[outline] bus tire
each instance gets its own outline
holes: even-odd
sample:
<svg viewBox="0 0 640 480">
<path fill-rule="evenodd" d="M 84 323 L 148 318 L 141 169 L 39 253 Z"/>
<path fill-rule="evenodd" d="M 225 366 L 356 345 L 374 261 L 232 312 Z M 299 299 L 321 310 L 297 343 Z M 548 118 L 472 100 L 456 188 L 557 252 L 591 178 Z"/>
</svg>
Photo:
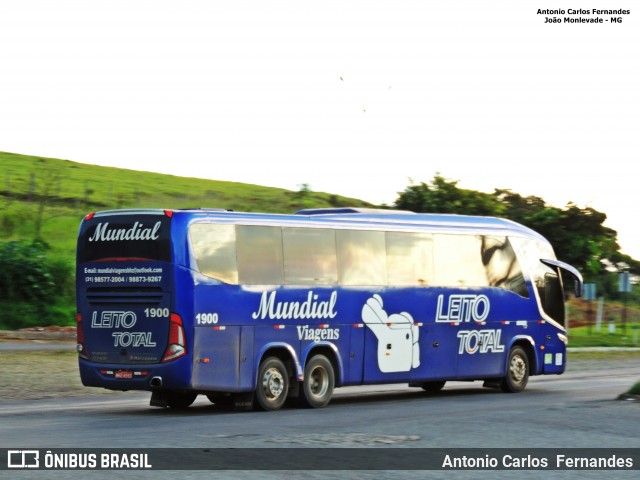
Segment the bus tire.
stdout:
<svg viewBox="0 0 640 480">
<path fill-rule="evenodd" d="M 257 381 L 256 396 L 258 407 L 263 410 L 268 411 L 274 411 L 280 409 L 286 400 L 288 394 L 289 384 L 289 377 L 284 363 L 278 357 L 269 357 L 263 361 L 260 365 Z"/>
<path fill-rule="evenodd" d="M 446 383 L 446 381 L 442 380 L 440 381 L 434 381 L 424 382 L 420 385 L 423 390 L 428 393 L 434 393 L 439 392 L 443 388 Z"/>
<path fill-rule="evenodd" d="M 300 400 L 303 407 L 322 408 L 327 406 L 331 400 L 335 384 L 335 376 L 332 364 L 324 355 L 314 355 L 307 363 L 305 367 L 304 378 Z"/>
<path fill-rule="evenodd" d="M 527 354 L 524 349 L 518 346 L 513 346 L 509 353 L 506 373 L 500 385 L 503 392 L 511 393 L 515 393 L 523 391 L 527 385 L 529 374 L 529 359 Z"/>
<path fill-rule="evenodd" d="M 189 407 L 195 400 L 197 396 L 197 393 L 189 392 L 168 391 L 165 395 L 166 401 L 167 406 L 174 409 L 185 409 Z"/>
</svg>

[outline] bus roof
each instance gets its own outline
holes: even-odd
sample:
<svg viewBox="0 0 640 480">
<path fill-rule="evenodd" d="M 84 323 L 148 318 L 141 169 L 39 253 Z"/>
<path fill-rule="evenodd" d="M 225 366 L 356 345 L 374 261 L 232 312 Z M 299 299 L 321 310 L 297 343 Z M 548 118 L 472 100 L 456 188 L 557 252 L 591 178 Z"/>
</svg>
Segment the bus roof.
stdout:
<svg viewBox="0 0 640 480">
<path fill-rule="evenodd" d="M 104 216 L 130 214 L 161 214 L 171 211 L 173 216 L 189 221 L 188 218 L 195 220 L 208 219 L 225 223 L 243 223 L 255 225 L 266 225 L 270 224 L 295 227 L 312 226 L 317 228 L 330 226 L 353 227 L 360 229 L 371 227 L 393 230 L 430 231 L 469 233 L 498 234 L 529 237 L 547 242 L 543 236 L 531 229 L 513 221 L 495 217 L 452 214 L 428 214 L 397 210 L 344 207 L 340 208 L 312 209 L 301 210 L 293 214 L 242 212 L 212 208 L 199 208 L 179 210 L 144 209 L 116 210 L 97 212 L 95 216 Z"/>
<path fill-rule="evenodd" d="M 320 218 L 317 213 L 306 217 L 312 220 L 326 219 L 329 223 L 343 223 L 381 225 L 393 225 L 403 227 L 433 229 L 487 231 L 498 231 L 502 233 L 544 239 L 541 235 L 529 228 L 510 220 L 495 217 L 452 214 L 427 214 L 404 211 L 383 210 L 375 211 L 370 210 L 369 212 L 355 213 L 331 213 L 321 214 Z M 296 213 L 301 216 L 301 211 Z"/>
</svg>

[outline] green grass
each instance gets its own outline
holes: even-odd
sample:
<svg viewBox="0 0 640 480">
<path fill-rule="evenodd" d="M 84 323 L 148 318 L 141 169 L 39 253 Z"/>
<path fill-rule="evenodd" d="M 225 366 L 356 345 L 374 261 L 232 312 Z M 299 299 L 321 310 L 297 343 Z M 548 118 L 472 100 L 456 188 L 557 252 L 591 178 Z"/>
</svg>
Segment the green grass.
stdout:
<svg viewBox="0 0 640 480">
<path fill-rule="evenodd" d="M 621 325 L 617 325 L 614 333 L 608 333 L 608 325 L 602 325 L 601 329 L 598 333 L 595 326 L 590 327 L 586 326 L 570 328 L 569 333 L 569 346 L 572 347 L 640 347 L 640 324 L 634 324 L 628 323 L 626 329 L 626 335 Z"/>
<path fill-rule="evenodd" d="M 597 364 L 601 361 L 604 363 L 607 362 L 616 361 L 624 364 L 628 364 L 631 362 L 636 362 L 640 360 L 640 351 L 636 350 L 623 350 L 625 351 L 613 350 L 590 351 L 579 350 L 577 351 L 573 350 L 567 353 L 569 365 L 575 362 L 593 362 Z"/>
<path fill-rule="evenodd" d="M 353 206 L 371 207 L 372 205 L 357 199 L 303 189 L 296 191 L 232 182 L 183 177 L 123 169 L 82 164 L 71 161 L 0 152 L 0 241 L 42 239 L 48 246 L 47 256 L 74 266 L 77 234 L 80 222 L 88 212 L 124 208 L 162 208 L 171 209 L 211 207 L 253 212 L 290 213 L 303 208 Z M 15 328 L 15 319 L 23 326 L 56 324 L 61 325 L 74 324 L 74 294 L 61 292 L 46 313 L 28 314 L 34 306 L 26 304 L 19 305 L 25 313 L 21 315 L 5 301 L 0 301 L 0 305 L 12 315 L 12 322 L 0 321 L 0 328 Z"/>
<path fill-rule="evenodd" d="M 40 235 L 51 247 L 53 254 L 73 262 L 77 230 L 81 219 L 90 211 L 123 208 L 175 208 L 212 207 L 257 212 L 290 213 L 302 208 L 341 206 L 372 206 L 360 200 L 321 192 L 288 190 L 241 183 L 183 177 L 77 163 L 71 161 L 0 152 L 0 241 L 35 238 L 39 208 L 44 207 L 43 220 Z"/>
</svg>

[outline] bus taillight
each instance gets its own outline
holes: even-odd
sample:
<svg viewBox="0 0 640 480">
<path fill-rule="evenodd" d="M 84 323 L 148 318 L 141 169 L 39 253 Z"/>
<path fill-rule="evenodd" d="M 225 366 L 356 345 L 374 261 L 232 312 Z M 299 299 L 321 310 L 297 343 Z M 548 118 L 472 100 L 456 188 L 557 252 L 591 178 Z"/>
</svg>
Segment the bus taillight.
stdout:
<svg viewBox="0 0 640 480">
<path fill-rule="evenodd" d="M 95 216 L 95 212 L 90 212 L 92 213 L 87 214 L 84 219 L 86 221 L 90 220 Z"/>
<path fill-rule="evenodd" d="M 162 363 L 174 360 L 183 356 L 187 353 L 185 333 L 181 317 L 178 314 L 172 313 L 170 317 L 170 325 L 168 346 L 162 359 Z"/>
<path fill-rule="evenodd" d="M 76 327 L 77 333 L 77 351 L 80 357 L 85 359 L 89 359 L 88 354 L 84 345 L 84 338 L 82 317 L 82 313 L 77 313 L 76 321 L 77 321 Z"/>
</svg>

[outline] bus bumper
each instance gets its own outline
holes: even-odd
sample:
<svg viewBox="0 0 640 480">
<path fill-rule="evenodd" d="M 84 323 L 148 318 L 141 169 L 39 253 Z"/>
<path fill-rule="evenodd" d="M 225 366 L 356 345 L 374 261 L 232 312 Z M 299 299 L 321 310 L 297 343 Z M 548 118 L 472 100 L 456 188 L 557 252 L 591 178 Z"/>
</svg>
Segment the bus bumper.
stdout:
<svg viewBox="0 0 640 480">
<path fill-rule="evenodd" d="M 83 359 L 79 358 L 79 367 L 81 380 L 84 386 L 99 387 L 114 390 L 144 390 L 149 391 L 159 388 L 171 390 L 186 390 L 191 389 L 191 356 L 186 356 L 165 364 L 140 364 L 136 365 L 120 364 L 103 364 L 93 363 Z"/>
</svg>

